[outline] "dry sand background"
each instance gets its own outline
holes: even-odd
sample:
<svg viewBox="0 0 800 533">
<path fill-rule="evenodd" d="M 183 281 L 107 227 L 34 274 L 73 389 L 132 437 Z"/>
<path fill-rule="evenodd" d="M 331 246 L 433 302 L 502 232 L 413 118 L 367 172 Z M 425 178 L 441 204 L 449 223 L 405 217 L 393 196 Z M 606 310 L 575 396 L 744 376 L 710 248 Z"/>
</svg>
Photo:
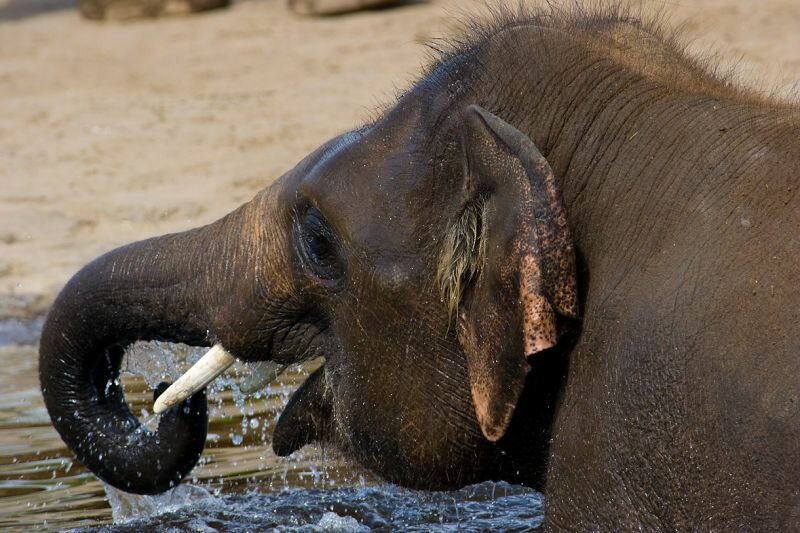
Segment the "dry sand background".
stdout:
<svg viewBox="0 0 800 533">
<path fill-rule="evenodd" d="M 99 254 L 126 242 L 211 222 L 249 198 L 322 142 L 368 118 L 373 110 L 412 80 L 426 59 L 423 41 L 446 34 L 455 13 L 480 10 L 483 2 L 445 0 L 319 20 L 290 15 L 281 0 L 239 0 L 229 9 L 195 16 L 117 24 L 90 23 L 83 20 L 67 0 L 0 0 L 0 317 L 41 313 L 64 283 L 81 266 Z M 786 96 L 800 77 L 800 0 L 681 0 L 642 2 L 646 10 L 666 7 L 670 21 L 685 21 L 692 51 L 718 50 L 727 62 L 738 61 L 744 79 Z"/>
</svg>

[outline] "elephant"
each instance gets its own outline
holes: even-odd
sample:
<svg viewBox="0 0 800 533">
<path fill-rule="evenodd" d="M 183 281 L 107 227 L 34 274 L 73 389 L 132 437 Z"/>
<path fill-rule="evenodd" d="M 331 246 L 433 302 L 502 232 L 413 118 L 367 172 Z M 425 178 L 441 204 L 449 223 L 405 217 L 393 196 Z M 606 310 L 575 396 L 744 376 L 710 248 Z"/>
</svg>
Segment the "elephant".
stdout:
<svg viewBox="0 0 800 533">
<path fill-rule="evenodd" d="M 370 9 L 399 5 L 407 2 L 409 0 L 288 0 L 288 7 L 295 13 L 302 15 L 337 15 L 359 10 Z"/>
<path fill-rule="evenodd" d="M 230 5 L 230 0 L 79 0 L 78 5 L 81 14 L 84 18 L 94 20 L 127 20 L 141 18 L 152 18 L 170 14 L 182 14 L 199 12 L 227 7 Z"/>
<path fill-rule="evenodd" d="M 274 430 L 272 446 L 283 457 L 310 443 L 324 443 L 390 483 L 427 490 L 450 489 L 490 479 L 524 484 L 544 492 L 546 530 L 792 530 L 800 525 L 800 108 L 737 85 L 688 53 L 664 26 L 615 8 L 596 10 L 527 9 L 474 24 L 440 49 L 420 78 L 378 117 L 325 143 L 242 206 L 210 225 L 125 245 L 90 262 L 67 283 L 49 311 L 40 342 L 40 384 L 53 425 L 77 458 L 104 481 L 129 492 L 156 493 L 178 484 L 201 456 L 208 421 L 203 386 L 167 403 L 157 430 L 145 430 L 129 410 L 117 378 L 126 345 L 138 340 L 160 340 L 208 347 L 225 358 L 280 367 L 320 357 L 325 361 L 292 395 Z"/>
<path fill-rule="evenodd" d="M 78 4 L 80 12 L 85 18 L 95 20 L 124 20 L 159 17 L 165 15 L 193 13 L 228 7 L 232 0 L 79 0 Z M 400 4 L 404 0 L 287 0 L 287 6 L 294 12 L 301 15 L 334 15 L 364 9 Z"/>
</svg>

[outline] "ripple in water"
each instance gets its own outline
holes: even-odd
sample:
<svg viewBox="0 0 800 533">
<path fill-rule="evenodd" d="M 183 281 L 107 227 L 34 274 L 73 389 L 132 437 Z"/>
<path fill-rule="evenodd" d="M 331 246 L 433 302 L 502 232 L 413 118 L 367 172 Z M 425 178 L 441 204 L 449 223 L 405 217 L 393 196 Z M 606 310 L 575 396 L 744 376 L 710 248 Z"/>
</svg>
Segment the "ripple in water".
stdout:
<svg viewBox="0 0 800 533">
<path fill-rule="evenodd" d="M 159 496 L 142 496 L 129 494 L 105 485 L 104 490 L 111 507 L 114 524 L 80 531 L 134 532 L 150 530 L 165 531 L 218 531 L 247 532 L 274 529 L 303 532 L 330 531 L 486 531 L 490 530 L 527 531 L 538 528 L 543 520 L 542 496 L 532 489 L 500 482 L 486 482 L 450 492 L 412 491 L 389 485 L 368 485 L 360 475 L 355 479 L 329 477 L 325 471 L 327 462 L 306 464 L 302 451 L 289 460 L 281 459 L 285 470 L 307 468 L 313 479 L 311 486 L 294 486 L 285 478 L 282 487 L 275 487 L 274 480 L 265 484 L 254 478 L 244 484 L 246 493 L 223 493 L 222 488 L 203 488 L 193 473 L 192 483 L 185 483 Z M 293 388 L 279 383 L 248 397 L 239 391 L 238 380 L 249 371 L 237 364 L 233 371 L 217 379 L 209 388 L 211 424 L 208 444 L 216 447 L 225 436 L 233 454 L 247 456 L 250 448 L 242 445 L 243 439 L 268 448 L 272 417 L 283 408 Z M 152 388 L 164 380 L 173 381 L 205 350 L 160 343 L 139 343 L 128 350 L 122 374 L 135 374 Z M 154 431 L 158 418 L 142 406 L 139 411 L 143 432 Z M 243 469 L 257 472 L 259 467 L 251 457 Z M 205 465 L 205 479 L 218 465 Z M 274 462 L 267 451 L 258 461 Z M 264 408 L 270 398 L 272 407 Z M 213 433 L 224 428 L 222 435 Z M 237 458 L 231 464 L 238 468 Z"/>
<path fill-rule="evenodd" d="M 28 321 L 15 318 L 11 318 L 0 320 L 0 346 L 13 345 L 33 345 L 38 341 L 44 321 L 44 315 Z"/>
<path fill-rule="evenodd" d="M 499 531 L 530 531 L 540 527 L 543 519 L 542 496 L 533 490 L 503 482 L 485 482 L 456 491 L 444 492 L 411 491 L 392 486 L 357 487 L 332 489 L 288 490 L 272 493 L 251 492 L 247 494 L 216 497 L 199 487 L 183 485 L 168 493 L 154 497 L 132 496 L 108 487 L 107 491 L 115 511 L 115 520 L 127 520 L 116 525 L 80 531 L 133 532 L 150 530 L 167 531 L 210 531 L 249 532 L 277 528 L 283 531 L 311 532 L 324 531 Z"/>
</svg>

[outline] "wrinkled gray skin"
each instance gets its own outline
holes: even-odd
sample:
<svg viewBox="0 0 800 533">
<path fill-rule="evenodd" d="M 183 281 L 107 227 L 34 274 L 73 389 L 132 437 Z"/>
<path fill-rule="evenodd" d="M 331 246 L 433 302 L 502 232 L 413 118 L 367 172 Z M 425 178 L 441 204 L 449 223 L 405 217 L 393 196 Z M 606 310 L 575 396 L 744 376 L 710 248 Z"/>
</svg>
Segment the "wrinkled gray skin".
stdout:
<svg viewBox="0 0 800 533">
<path fill-rule="evenodd" d="M 503 479 L 530 484 L 546 492 L 546 526 L 551 529 L 654 529 L 787 530 L 800 528 L 800 123 L 798 108 L 765 100 L 719 81 L 650 28 L 616 16 L 561 16 L 506 22 L 478 33 L 446 55 L 378 121 L 330 141 L 238 210 L 209 226 L 125 246 L 93 261 L 68 283 L 50 313 L 41 342 L 41 385 L 54 425 L 82 461 L 110 483 L 138 492 L 162 491 L 193 467 L 204 437 L 202 398 L 164 419 L 158 434 L 139 434 L 114 379 L 122 347 L 135 340 L 154 338 L 204 345 L 220 343 L 241 360 L 295 361 L 323 355 L 326 363 L 295 394 L 276 428 L 273 446 L 284 455 L 311 441 L 326 441 L 387 480 L 414 487 L 449 488 L 485 479 Z M 466 278 L 456 317 L 450 317 L 435 277 L 446 233 L 477 197 L 487 206 L 479 227 L 487 249 L 480 274 Z M 546 331 L 554 319 L 559 344 L 528 357 L 528 331 Z M 553 289 L 554 278 L 577 282 L 580 310 L 575 320 L 559 301 L 571 292 Z M 578 264 L 546 260 L 553 240 L 567 237 Z M 548 170 L 535 148 L 545 156 L 560 187 L 555 203 L 541 202 Z M 530 305 L 544 301 L 553 312 L 532 313 Z M 566 210 L 568 230 L 557 225 L 559 207 Z M 543 289 L 519 296 L 530 283 Z M 165 454 L 156 467 L 153 453 Z"/>
</svg>

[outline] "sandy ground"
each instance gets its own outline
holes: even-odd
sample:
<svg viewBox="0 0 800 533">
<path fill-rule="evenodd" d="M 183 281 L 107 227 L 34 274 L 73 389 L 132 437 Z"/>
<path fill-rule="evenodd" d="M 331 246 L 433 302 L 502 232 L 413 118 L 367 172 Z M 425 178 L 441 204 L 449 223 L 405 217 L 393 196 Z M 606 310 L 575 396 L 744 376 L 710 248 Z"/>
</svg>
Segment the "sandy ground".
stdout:
<svg viewBox="0 0 800 533">
<path fill-rule="evenodd" d="M 119 24 L 90 23 L 81 19 L 70 1 L 61 0 L 0 0 L 0 317 L 41 312 L 68 278 L 92 257 L 127 242 L 208 223 L 242 203 L 326 139 L 361 122 L 414 78 L 427 56 L 422 42 L 446 34 L 456 13 L 481 9 L 482 2 L 444 0 L 332 18 L 312 19 L 290 15 L 281 0 L 240 0 L 227 10 L 193 16 Z M 670 21 L 683 21 L 694 51 L 717 50 L 726 63 L 736 62 L 744 80 L 784 96 L 800 78 L 800 0 L 680 0 L 676 2 L 643 2 L 646 10 L 665 7 Z"/>
</svg>

